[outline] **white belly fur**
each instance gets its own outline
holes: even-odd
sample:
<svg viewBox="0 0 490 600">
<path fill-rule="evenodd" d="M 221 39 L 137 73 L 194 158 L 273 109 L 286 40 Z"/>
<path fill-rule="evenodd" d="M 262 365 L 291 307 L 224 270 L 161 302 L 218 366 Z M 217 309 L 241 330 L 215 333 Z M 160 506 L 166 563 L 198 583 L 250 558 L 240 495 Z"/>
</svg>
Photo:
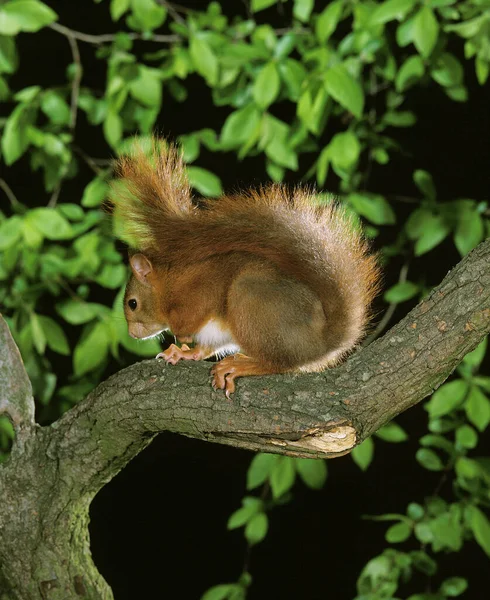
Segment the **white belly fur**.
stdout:
<svg viewBox="0 0 490 600">
<path fill-rule="evenodd" d="M 194 337 L 195 343 L 204 347 L 208 347 L 213 349 L 216 355 L 221 356 L 238 352 L 240 348 L 234 339 L 230 331 L 222 326 L 215 320 L 211 318 Z"/>
</svg>

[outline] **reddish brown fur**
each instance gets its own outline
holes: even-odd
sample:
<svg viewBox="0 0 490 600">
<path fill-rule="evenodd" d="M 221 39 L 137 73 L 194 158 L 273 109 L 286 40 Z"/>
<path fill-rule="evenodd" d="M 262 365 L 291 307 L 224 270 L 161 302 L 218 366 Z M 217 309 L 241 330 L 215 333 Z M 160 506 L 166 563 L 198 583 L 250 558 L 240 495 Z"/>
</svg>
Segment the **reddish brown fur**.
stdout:
<svg viewBox="0 0 490 600">
<path fill-rule="evenodd" d="M 192 203 L 183 165 L 175 149 L 171 148 L 165 153 L 146 157 L 142 152 L 118 162 L 118 173 L 127 185 L 128 193 L 112 200 L 130 224 L 135 223 L 134 236 L 140 238 L 139 248 L 152 262 L 151 286 L 130 280 L 127 294 L 142 294 L 148 307 L 145 318 L 151 322 L 156 312 L 160 313 L 159 322 L 170 326 L 175 336 L 192 337 L 211 318 L 226 324 L 251 355 L 274 371 L 295 369 L 318 370 L 334 363 L 356 344 L 362 335 L 368 318 L 368 308 L 377 290 L 380 276 L 376 258 L 368 253 L 368 247 L 361 234 L 352 227 L 340 208 L 332 203 L 319 206 L 312 192 L 298 188 L 291 191 L 280 185 L 273 185 L 237 195 L 203 201 L 197 209 Z M 282 326 L 272 305 L 265 301 L 266 297 L 281 307 L 282 314 L 290 316 Z M 136 317 L 126 310 L 128 321 Z"/>
</svg>

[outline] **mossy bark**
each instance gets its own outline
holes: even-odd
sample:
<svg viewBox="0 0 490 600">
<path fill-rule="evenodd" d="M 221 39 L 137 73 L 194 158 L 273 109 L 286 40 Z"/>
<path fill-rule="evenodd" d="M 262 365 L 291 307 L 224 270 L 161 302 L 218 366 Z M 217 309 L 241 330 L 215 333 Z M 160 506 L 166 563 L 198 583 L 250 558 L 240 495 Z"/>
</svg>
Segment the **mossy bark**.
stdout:
<svg viewBox="0 0 490 600">
<path fill-rule="evenodd" d="M 166 366 L 160 361 L 144 361 L 125 369 L 97 387 L 87 398 L 47 428 L 34 425 L 31 391 L 17 352 L 4 322 L 0 324 L 0 377 L 5 384 L 0 395 L 0 413 L 6 413 L 13 422 L 17 434 L 9 460 L 0 466 L 0 600 L 33 600 L 110 599 L 113 595 L 91 560 L 88 531 L 88 509 L 93 496 L 163 429 L 227 445 L 296 456 L 331 457 L 344 455 L 395 416 L 429 395 L 445 380 L 467 352 L 471 351 L 490 330 L 490 240 L 467 256 L 434 291 L 386 335 L 353 356 L 341 366 L 321 374 L 274 376 L 240 379 L 232 401 L 210 388 L 209 365 L 203 363 Z"/>
</svg>

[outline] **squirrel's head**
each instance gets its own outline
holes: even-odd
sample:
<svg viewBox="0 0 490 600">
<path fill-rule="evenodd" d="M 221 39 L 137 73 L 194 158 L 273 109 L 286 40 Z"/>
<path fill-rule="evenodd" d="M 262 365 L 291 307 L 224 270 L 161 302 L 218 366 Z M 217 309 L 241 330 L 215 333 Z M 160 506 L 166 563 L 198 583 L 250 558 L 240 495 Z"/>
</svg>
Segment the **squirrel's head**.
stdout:
<svg viewBox="0 0 490 600">
<path fill-rule="evenodd" d="M 134 338 L 141 339 L 148 339 L 156 336 L 168 328 L 167 319 L 161 308 L 161 278 L 157 276 L 157 272 L 149 258 L 141 253 L 130 256 L 130 263 L 132 274 L 126 288 L 124 300 L 124 311 L 128 326 L 129 335 Z"/>
</svg>

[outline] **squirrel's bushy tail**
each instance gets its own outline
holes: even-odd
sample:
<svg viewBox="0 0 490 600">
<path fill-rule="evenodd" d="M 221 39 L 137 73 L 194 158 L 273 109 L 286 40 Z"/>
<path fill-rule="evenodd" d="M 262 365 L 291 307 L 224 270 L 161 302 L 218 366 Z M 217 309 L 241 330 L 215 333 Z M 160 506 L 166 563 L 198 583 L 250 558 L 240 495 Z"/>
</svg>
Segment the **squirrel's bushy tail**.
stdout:
<svg viewBox="0 0 490 600">
<path fill-rule="evenodd" d="M 189 214 L 193 209 L 190 188 L 180 150 L 166 141 L 152 138 L 150 152 L 146 152 L 144 148 L 136 144 L 132 153 L 121 157 L 115 163 L 116 180 L 112 183 L 109 203 L 114 207 L 117 218 L 122 221 L 125 235 L 134 247 L 141 249 L 154 247 L 156 242 L 152 225 L 154 221 L 170 222 L 174 219 Z"/>
</svg>

